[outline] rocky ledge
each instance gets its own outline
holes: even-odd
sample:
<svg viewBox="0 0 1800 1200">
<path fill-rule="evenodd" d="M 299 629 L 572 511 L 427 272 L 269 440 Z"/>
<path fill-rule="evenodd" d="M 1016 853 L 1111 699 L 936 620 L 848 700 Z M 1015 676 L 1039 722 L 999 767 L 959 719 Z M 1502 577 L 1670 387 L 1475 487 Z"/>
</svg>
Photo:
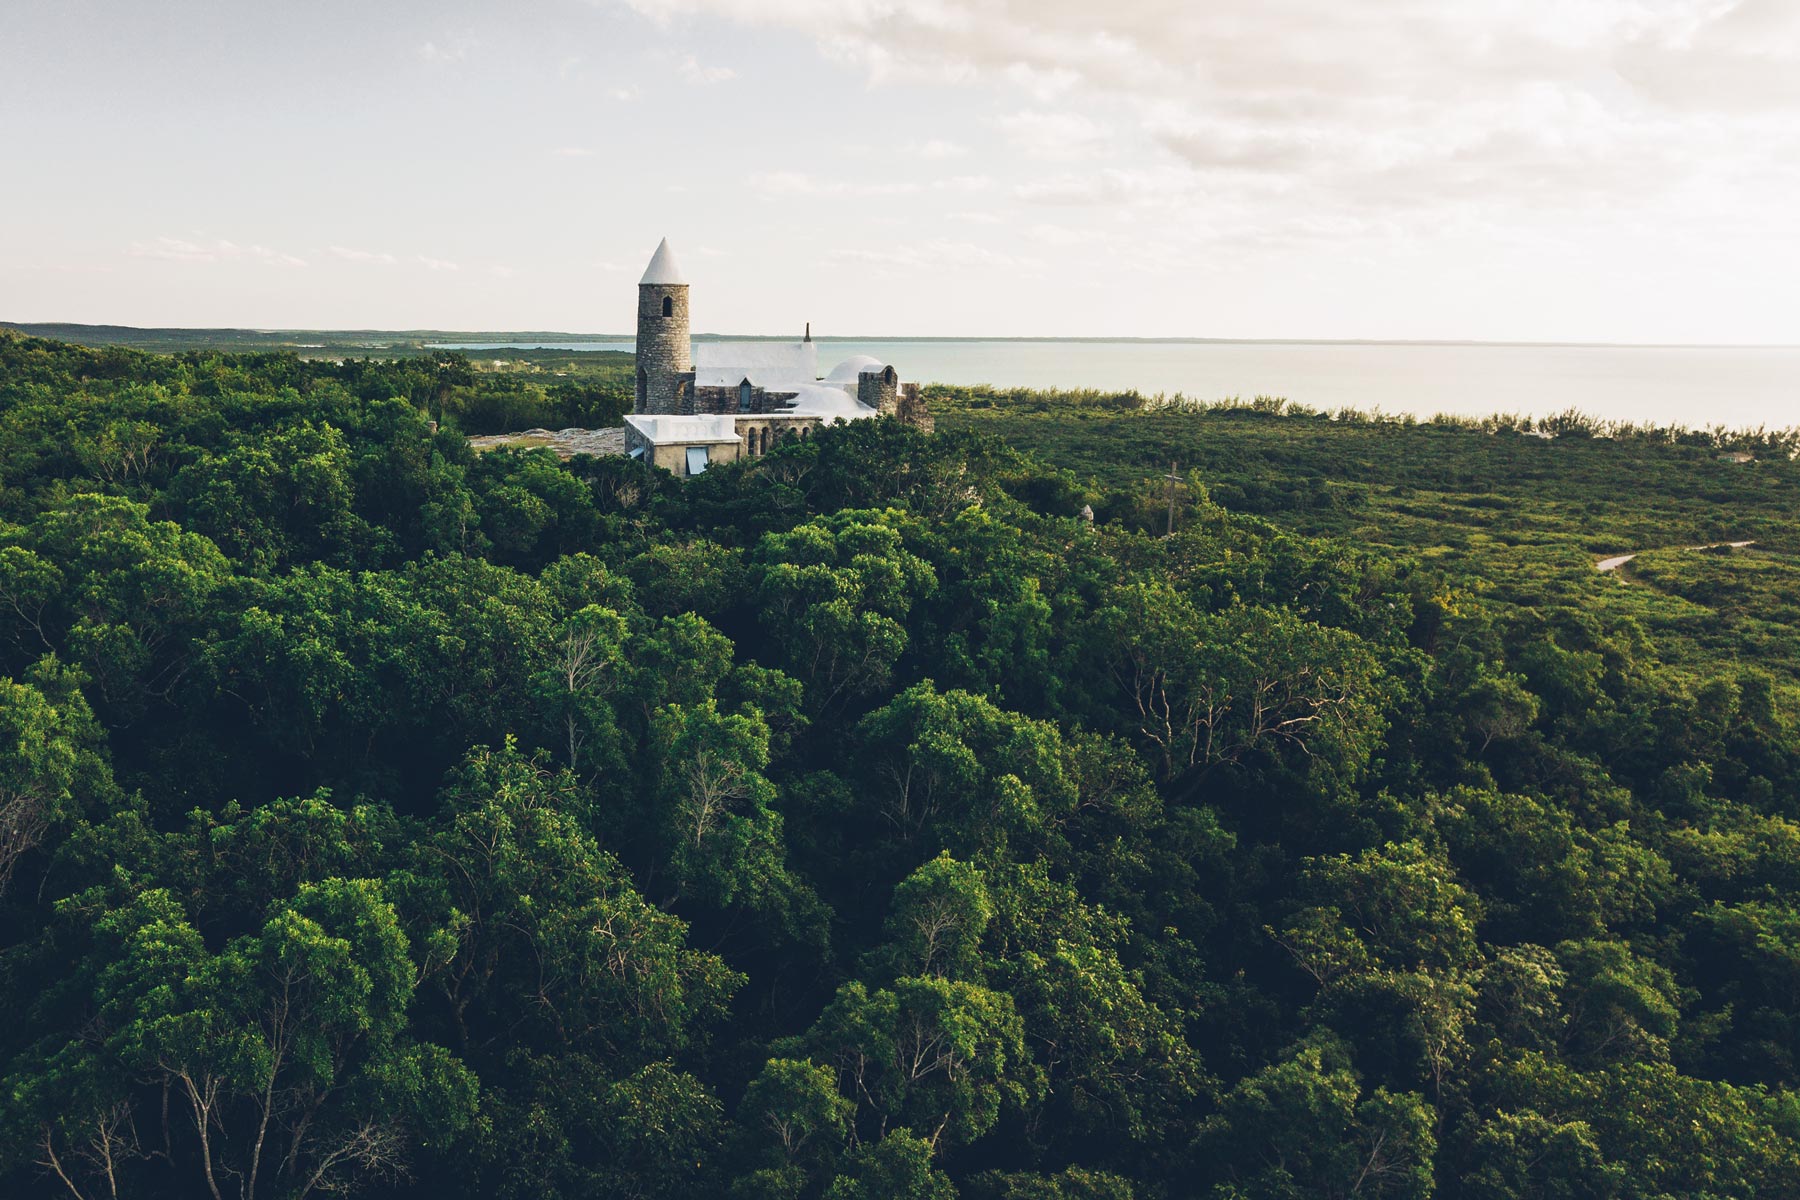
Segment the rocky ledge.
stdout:
<svg viewBox="0 0 1800 1200">
<path fill-rule="evenodd" d="M 565 460 L 581 455 L 620 455 L 625 452 L 624 429 L 620 426 L 600 429 L 567 428 L 555 431 L 536 428 L 517 433 L 470 436 L 469 443 L 478 453 L 501 447 L 531 448 L 546 447 Z"/>
</svg>

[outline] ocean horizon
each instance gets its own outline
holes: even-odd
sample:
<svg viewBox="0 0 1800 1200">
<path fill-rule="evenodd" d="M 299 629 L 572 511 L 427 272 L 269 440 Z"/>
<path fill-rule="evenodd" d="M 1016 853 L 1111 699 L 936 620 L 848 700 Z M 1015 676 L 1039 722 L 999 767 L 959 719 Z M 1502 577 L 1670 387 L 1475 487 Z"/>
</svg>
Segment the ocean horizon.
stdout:
<svg viewBox="0 0 1800 1200">
<path fill-rule="evenodd" d="M 911 382 L 1004 388 L 1127 391 L 1205 401 L 1272 396 L 1322 409 L 1350 408 L 1419 417 L 1505 413 L 1541 416 L 1576 410 L 1600 419 L 1695 427 L 1784 428 L 1800 425 L 1800 346 L 1631 345 L 1509 342 L 928 338 L 819 337 L 821 370 L 856 353 L 870 353 L 892 363 Z M 632 352 L 634 342 L 627 340 L 433 342 L 431 348 L 477 352 L 518 349 Z M 725 335 L 696 335 L 696 341 L 731 340 Z"/>
</svg>

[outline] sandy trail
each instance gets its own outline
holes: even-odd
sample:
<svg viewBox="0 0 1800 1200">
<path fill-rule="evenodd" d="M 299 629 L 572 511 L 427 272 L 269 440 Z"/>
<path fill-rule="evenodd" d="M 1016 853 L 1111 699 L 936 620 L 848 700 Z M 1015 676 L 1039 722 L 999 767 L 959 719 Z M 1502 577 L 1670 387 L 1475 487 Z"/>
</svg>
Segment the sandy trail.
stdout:
<svg viewBox="0 0 1800 1200">
<path fill-rule="evenodd" d="M 1642 551 L 1600 559 L 1595 565 L 1596 569 L 1601 572 L 1611 572 L 1635 559 Z M 1743 540 L 1693 546 L 1677 547 L 1677 549 L 1692 551 L 1702 551 L 1724 547 L 1741 548 L 1757 544 L 1752 540 Z"/>
</svg>

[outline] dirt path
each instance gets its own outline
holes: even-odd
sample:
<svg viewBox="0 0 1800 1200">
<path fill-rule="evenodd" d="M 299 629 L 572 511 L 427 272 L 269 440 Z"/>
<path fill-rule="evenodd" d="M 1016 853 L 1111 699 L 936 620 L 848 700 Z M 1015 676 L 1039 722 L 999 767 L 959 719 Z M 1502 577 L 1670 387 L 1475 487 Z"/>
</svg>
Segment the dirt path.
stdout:
<svg viewBox="0 0 1800 1200">
<path fill-rule="evenodd" d="M 1635 559 L 1642 551 L 1600 559 L 1595 565 L 1596 569 L 1601 572 L 1611 572 Z M 1702 551 L 1726 547 L 1739 548 L 1751 546 L 1756 543 L 1752 540 L 1712 543 L 1707 545 L 1679 547 L 1677 549 L 1692 551 Z"/>
</svg>

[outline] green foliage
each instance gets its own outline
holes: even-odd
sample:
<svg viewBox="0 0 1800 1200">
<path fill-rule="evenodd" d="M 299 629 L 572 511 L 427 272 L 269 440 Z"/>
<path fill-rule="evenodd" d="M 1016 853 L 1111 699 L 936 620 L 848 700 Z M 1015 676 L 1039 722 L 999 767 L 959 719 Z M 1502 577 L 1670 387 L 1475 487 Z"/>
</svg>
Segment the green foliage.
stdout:
<svg viewBox="0 0 1800 1200">
<path fill-rule="evenodd" d="M 32 665 L 23 683 L 0 678 L 0 894 L 4 893 L 22 859 L 28 859 L 47 840 L 54 842 L 67 836 L 75 822 L 121 801 L 103 755 L 104 735 L 81 691 L 82 676 L 49 655 Z"/>
<path fill-rule="evenodd" d="M 1009 995 L 970 983 L 933 977 L 911 977 L 872 992 L 859 982 L 845 984 L 811 1029 L 795 1043 L 815 1061 L 836 1071 L 840 1090 L 858 1100 L 858 1125 L 877 1130 L 898 1124 L 915 1133 L 933 1149 L 975 1140 L 992 1129 L 1004 1111 L 1017 1111 L 1040 1091 L 1041 1074 L 1025 1051 L 1023 1025 Z"/>
<path fill-rule="evenodd" d="M 1311 413 L 1272 399 L 1200 411 L 1128 395 L 944 395 L 935 436 L 882 420 L 838 427 L 685 483 L 629 461 L 468 449 L 471 429 L 603 422 L 630 396 L 626 360 L 523 353 L 503 364 L 421 354 L 392 361 L 83 349 L 0 332 L 0 1192 L 4 1195 L 653 1197 L 1125 1200 L 1132 1198 L 1786 1196 L 1800 1176 L 1800 746 L 1792 574 L 1800 469 L 1771 434 L 1746 468 L 1714 462 L 1711 438 L 1554 419 L 1555 440 L 1520 436 L 1518 420 L 1407 422 Z M 1168 459 L 1190 467 L 1166 533 Z M 1655 548 L 1745 538 L 1757 546 L 1712 554 Z M 1620 575 L 1592 562 L 1645 548 Z"/>
<path fill-rule="evenodd" d="M 237 562 L 253 569 L 267 570 L 290 558 L 356 560 L 360 549 L 377 533 L 353 514 L 352 458 L 342 433 L 334 427 L 302 422 L 296 426 L 257 436 L 241 436 L 220 453 L 194 461 L 173 478 L 168 493 L 186 525 L 210 538 Z"/>
<path fill-rule="evenodd" d="M 685 949 L 682 922 L 648 904 L 634 891 L 621 866 L 601 849 L 582 823 L 578 787 L 569 775 L 550 775 L 509 746 L 498 752 L 477 750 L 447 784 L 442 827 L 416 845 L 407 878 L 425 922 L 423 940 L 443 957 L 430 974 L 459 1043 L 492 1044 L 500 1050 L 515 1039 L 583 1050 L 597 1057 L 638 1064 L 683 1051 L 707 1035 L 740 979 L 715 957 Z"/>
<path fill-rule="evenodd" d="M 904 1130 L 897 1130 L 878 1141 L 858 1148 L 849 1165 L 849 1170 L 835 1178 L 824 1194 L 827 1200 L 954 1200 L 955 1190 L 950 1180 L 932 1165 L 932 1149 L 926 1142 Z"/>
<path fill-rule="evenodd" d="M 1013 839 L 1023 838 L 1027 846 L 1054 832 L 1056 819 L 1074 809 L 1077 795 L 1065 769 L 1066 748 L 1055 726 L 1001 710 L 979 697 L 959 692 L 940 693 L 927 681 L 914 686 L 862 720 L 856 729 L 858 770 L 886 835 L 883 839 L 897 854 L 914 845 L 940 846 L 962 855 L 1003 848 Z"/>
<path fill-rule="evenodd" d="M 92 947 L 76 974 L 91 980 L 91 1017 L 105 1036 L 58 1043 L 48 1035 L 32 1049 L 40 1058 L 10 1085 L 32 1097 L 27 1109 L 42 1114 L 35 1142 L 52 1169 L 67 1178 L 61 1155 L 87 1160 L 89 1166 L 141 1168 L 151 1151 L 125 1130 L 138 1122 L 136 1091 L 148 1087 L 178 1097 L 196 1146 L 168 1167 L 186 1172 L 186 1188 L 217 1193 L 223 1176 L 239 1177 L 248 1193 L 258 1182 L 291 1195 L 343 1189 L 400 1172 L 413 1141 L 457 1133 L 473 1116 L 477 1082 L 467 1068 L 436 1046 L 416 1043 L 408 1034 L 407 1009 L 416 977 L 397 914 L 375 881 L 334 878 L 305 884 L 268 906 L 260 926 L 211 951 L 183 905 L 166 889 L 150 889 L 113 904 L 93 890 L 62 905 L 64 917 Z M 164 1108 L 164 1146 L 173 1137 Z"/>
<path fill-rule="evenodd" d="M 816 707 L 836 708 L 885 685 L 907 644 L 906 619 L 914 604 L 936 586 L 931 566 L 905 548 L 906 521 L 891 510 L 885 513 L 846 511 L 763 539 L 756 552 L 755 595 L 766 635 L 782 656 L 777 663 L 804 682 Z"/>
<path fill-rule="evenodd" d="M 983 871 L 971 864 L 961 863 L 944 852 L 919 867 L 896 887 L 892 909 L 887 919 L 885 949 L 892 957 L 894 973 L 969 978 L 981 974 L 980 944 L 995 912 Z"/>
<path fill-rule="evenodd" d="M 1353 778 L 1362 770 L 1381 733 L 1377 663 L 1353 634 L 1307 622 L 1282 609 L 1238 607 L 1207 614 L 1167 584 L 1147 583 L 1119 589 L 1095 615 L 1094 640 L 1112 652 L 1094 666 L 1107 672 L 1114 684 L 1123 728 L 1153 747 L 1165 779 L 1262 754 L 1299 758 L 1311 768 Z"/>
<path fill-rule="evenodd" d="M 1212 1194 L 1220 1199 L 1267 1200 L 1349 1196 L 1424 1197 L 1432 1194 L 1432 1167 L 1437 1148 L 1431 1107 L 1415 1094 L 1393 1094 L 1378 1088 L 1366 1094 L 1341 1045 L 1326 1038 L 1307 1043 L 1232 1088 L 1204 1127 L 1198 1144 L 1211 1174 L 1224 1177 Z"/>
</svg>

